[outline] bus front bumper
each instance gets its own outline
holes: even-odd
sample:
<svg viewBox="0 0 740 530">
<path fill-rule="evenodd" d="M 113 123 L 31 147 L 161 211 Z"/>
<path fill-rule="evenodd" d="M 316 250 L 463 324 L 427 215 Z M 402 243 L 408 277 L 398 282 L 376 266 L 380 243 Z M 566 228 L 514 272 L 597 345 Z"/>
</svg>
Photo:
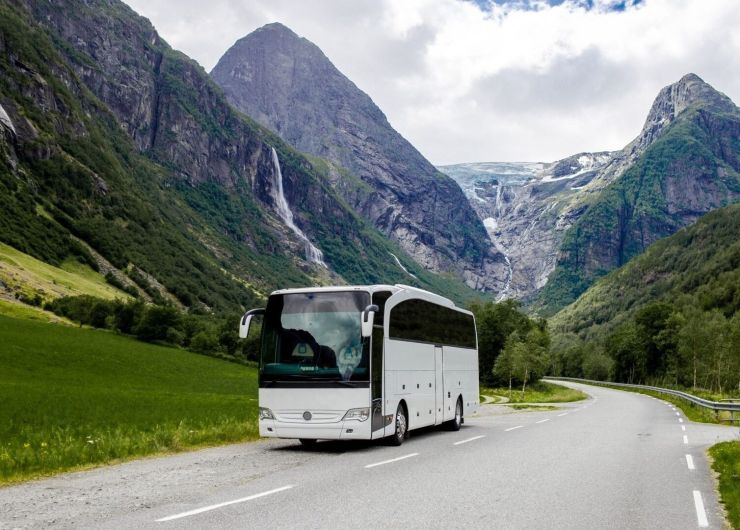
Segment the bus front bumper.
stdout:
<svg viewBox="0 0 740 530">
<path fill-rule="evenodd" d="M 286 422 L 268 419 L 259 420 L 259 428 L 260 436 L 293 439 L 311 439 L 334 440 L 371 439 L 370 425 L 371 421 L 360 422 L 355 420 L 330 423 L 302 423 Z"/>
</svg>

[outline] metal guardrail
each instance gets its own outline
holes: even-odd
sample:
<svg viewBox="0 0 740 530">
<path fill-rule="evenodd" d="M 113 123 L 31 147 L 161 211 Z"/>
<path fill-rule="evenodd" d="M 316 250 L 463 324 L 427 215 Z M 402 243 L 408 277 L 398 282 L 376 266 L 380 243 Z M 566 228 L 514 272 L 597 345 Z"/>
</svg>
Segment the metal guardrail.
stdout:
<svg viewBox="0 0 740 530">
<path fill-rule="evenodd" d="M 718 402 L 708 400 L 680 391 L 645 385 L 641 385 L 600 381 L 576 378 L 560 377 L 546 377 L 542 379 L 579 382 L 596 385 L 634 388 L 648 390 L 677 397 L 698 406 L 710 409 L 717 413 L 721 411 L 726 411 L 730 412 L 730 423 L 736 422 L 735 413 L 739 413 L 736 421 L 740 422 L 740 402 L 730 402 L 735 400 L 725 400 Z"/>
</svg>

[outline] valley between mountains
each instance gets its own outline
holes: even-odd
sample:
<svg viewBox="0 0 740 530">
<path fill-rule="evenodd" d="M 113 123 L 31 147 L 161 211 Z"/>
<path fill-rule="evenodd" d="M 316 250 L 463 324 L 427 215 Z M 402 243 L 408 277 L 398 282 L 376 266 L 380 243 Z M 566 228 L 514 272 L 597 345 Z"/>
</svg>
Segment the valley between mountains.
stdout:
<svg viewBox="0 0 740 530">
<path fill-rule="evenodd" d="M 0 0 L 0 404 L 0 482 L 16 481 L 148 455 L 256 439 L 258 335 L 239 341 L 236 323 L 243 311 L 263 306 L 272 290 L 307 286 L 405 284 L 443 295 L 476 315 L 481 388 L 504 401 L 553 391 L 538 380 L 549 375 L 671 386 L 714 399 L 740 398 L 740 110 L 730 98 L 692 72 L 671 80 L 656 95 L 638 135 L 616 151 L 579 152 L 555 161 L 472 161 L 436 167 L 398 131 L 367 93 L 339 70 L 318 46 L 276 21 L 237 39 L 210 72 L 166 42 L 149 21 L 120 0 Z M 593 394 L 643 413 L 644 402 L 601 389 Z M 673 426 L 653 402 L 646 418 L 659 418 L 668 445 Z M 472 429 L 524 429 L 505 416 Z M 712 518 L 722 521 L 719 504 L 713 503 Z M 575 452 L 563 427 L 562 445 Z M 607 407 L 598 420 L 612 425 Z M 638 420 L 634 436 L 645 434 Z"/>
</svg>

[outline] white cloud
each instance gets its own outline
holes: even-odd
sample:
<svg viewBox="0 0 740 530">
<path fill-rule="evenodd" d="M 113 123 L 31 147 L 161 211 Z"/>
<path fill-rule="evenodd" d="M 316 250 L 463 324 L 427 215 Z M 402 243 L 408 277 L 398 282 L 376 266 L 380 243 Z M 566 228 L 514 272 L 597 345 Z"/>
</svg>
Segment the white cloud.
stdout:
<svg viewBox="0 0 740 530">
<path fill-rule="evenodd" d="M 647 0 L 622 12 L 612 10 L 613 1 L 597 1 L 593 9 L 586 9 L 580 2 L 568 1 L 556 6 L 531 1 L 527 10 L 519 4 L 492 4 L 484 11 L 473 3 L 456 0 L 254 0 L 247 1 L 210 0 L 206 9 L 196 0 L 126 0 L 137 12 L 151 19 L 166 41 L 199 61 L 208 71 L 234 41 L 266 23 L 280 21 L 318 45 L 337 67 L 373 98 L 396 128 L 435 164 L 491 160 L 552 160 L 583 150 L 619 149 L 636 135 L 658 90 L 692 71 L 737 101 L 740 96 L 740 5 L 734 0 Z"/>
</svg>

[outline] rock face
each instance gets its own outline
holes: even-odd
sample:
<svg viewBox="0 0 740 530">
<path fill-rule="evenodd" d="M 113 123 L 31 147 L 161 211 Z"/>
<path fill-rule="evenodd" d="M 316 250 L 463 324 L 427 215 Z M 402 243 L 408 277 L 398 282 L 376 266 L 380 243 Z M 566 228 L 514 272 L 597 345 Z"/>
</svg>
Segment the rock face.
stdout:
<svg viewBox="0 0 740 530">
<path fill-rule="evenodd" d="M 423 267 L 436 272 L 452 272 L 462 277 L 470 287 L 481 290 L 499 291 L 504 287 L 508 273 L 505 259 L 488 240 L 485 229 L 455 183 L 437 170 L 408 142 L 393 129 L 382 112 L 369 97 L 338 71 L 318 47 L 279 24 L 270 24 L 259 29 L 236 42 L 223 56 L 210 74 L 233 105 L 274 131 L 299 150 L 327 159 L 338 167 L 333 180 L 336 189 L 368 220 L 396 242 Z"/>
</svg>

